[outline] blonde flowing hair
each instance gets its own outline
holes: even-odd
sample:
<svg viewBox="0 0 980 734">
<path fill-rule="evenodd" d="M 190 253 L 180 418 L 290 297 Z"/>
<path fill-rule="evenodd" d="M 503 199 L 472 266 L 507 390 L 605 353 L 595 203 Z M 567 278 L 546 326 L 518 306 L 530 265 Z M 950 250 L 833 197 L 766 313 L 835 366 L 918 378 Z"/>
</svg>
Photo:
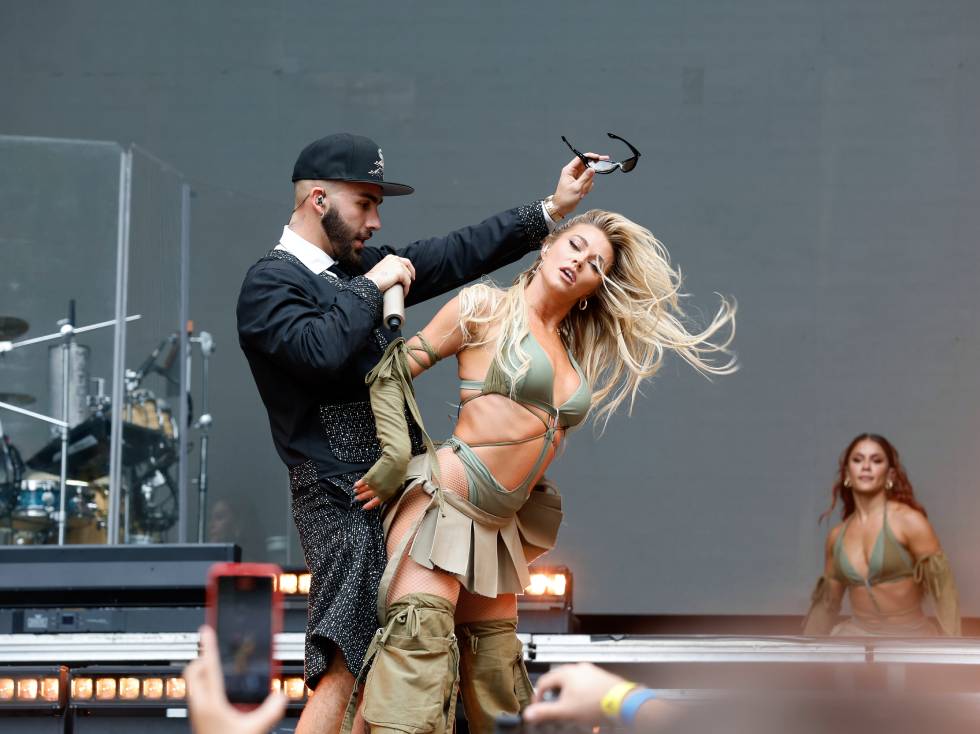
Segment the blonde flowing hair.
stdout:
<svg viewBox="0 0 980 734">
<path fill-rule="evenodd" d="M 591 224 L 603 232 L 612 246 L 615 261 L 584 309 L 573 308 L 561 324 L 561 334 L 592 388 L 591 411 L 604 428 L 614 411 L 628 398 L 631 413 L 642 381 L 655 375 L 661 367 L 666 350 L 671 350 L 704 375 L 728 375 L 737 369 L 735 356 L 729 350 L 735 332 L 735 304 L 723 298 L 714 319 L 702 330 L 688 330 L 688 319 L 680 304 L 681 272 L 671 266 L 668 252 L 650 231 L 619 214 L 601 210 L 590 210 L 567 221 L 548 236 L 542 246 L 551 244 L 570 228 L 580 224 Z M 473 285 L 460 292 L 460 322 L 466 347 L 488 343 L 492 325 L 498 325 L 494 360 L 513 388 L 530 367 L 530 358 L 520 345 L 529 330 L 525 289 L 534 277 L 541 262 L 540 257 L 533 266 L 519 274 L 511 287 L 503 291 L 486 282 Z"/>
</svg>

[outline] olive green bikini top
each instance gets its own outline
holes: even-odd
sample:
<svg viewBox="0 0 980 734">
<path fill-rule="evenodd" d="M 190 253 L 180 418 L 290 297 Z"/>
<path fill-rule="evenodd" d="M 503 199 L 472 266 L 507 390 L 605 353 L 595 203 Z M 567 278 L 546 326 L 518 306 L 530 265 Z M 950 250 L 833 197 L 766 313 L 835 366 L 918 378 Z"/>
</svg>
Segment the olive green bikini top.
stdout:
<svg viewBox="0 0 980 734">
<path fill-rule="evenodd" d="M 843 539 L 851 518 L 846 521 L 834 544 L 833 554 L 835 575 L 839 581 L 848 585 L 861 585 L 867 587 L 902 578 L 914 576 L 915 563 L 910 555 L 894 536 L 887 521 L 887 501 L 883 513 L 883 525 L 874 545 L 869 560 L 868 574 L 866 578 L 857 573 L 843 549 Z"/>
<path fill-rule="evenodd" d="M 564 429 L 576 426 L 586 417 L 591 404 L 591 392 L 585 376 L 570 350 L 566 351 L 569 359 L 579 378 L 579 384 L 574 393 L 560 406 L 553 406 L 554 372 L 549 357 L 530 331 L 521 341 L 521 345 L 530 358 L 530 363 L 526 372 L 518 378 L 516 386 L 512 386 L 509 377 L 501 368 L 496 357 L 491 363 L 484 380 L 460 380 L 460 389 L 479 391 L 476 395 L 467 396 L 460 405 L 486 394 L 499 394 L 509 398 L 525 407 L 531 406 L 544 412 L 559 428 Z M 550 422 L 544 421 L 547 428 Z"/>
<path fill-rule="evenodd" d="M 591 390 L 584 374 L 569 349 L 567 356 L 579 377 L 579 385 L 571 396 L 560 406 L 553 405 L 554 371 L 549 357 L 530 332 L 521 340 L 521 345 L 530 358 L 529 367 L 513 387 L 510 379 L 500 367 L 497 356 L 492 362 L 483 380 L 460 380 L 460 389 L 478 391 L 460 402 L 460 408 L 470 401 L 489 394 L 498 394 L 508 398 L 525 408 L 543 422 L 545 432 L 520 440 L 469 444 L 470 448 L 517 445 L 543 439 L 541 451 L 534 465 L 519 486 L 512 491 L 516 494 L 529 489 L 531 483 L 540 472 L 554 441 L 556 433 L 577 425 L 584 420 L 591 405 Z"/>
<path fill-rule="evenodd" d="M 510 379 L 500 366 L 495 355 L 483 380 L 461 380 L 459 388 L 477 392 L 461 400 L 460 408 L 470 401 L 489 394 L 503 395 L 525 408 L 543 422 L 543 433 L 519 440 L 468 444 L 466 449 L 517 445 L 543 439 L 541 451 L 534 465 L 518 488 L 507 492 L 517 495 L 530 489 L 530 484 L 539 474 L 557 433 L 577 425 L 584 420 L 591 406 L 591 390 L 585 375 L 569 349 L 568 357 L 579 378 L 579 385 L 570 397 L 560 406 L 553 405 L 554 371 L 549 356 L 530 332 L 521 340 L 521 346 L 530 359 L 528 369 L 519 377 L 513 391 Z M 405 354 L 423 368 L 433 366 L 441 357 L 421 333 L 417 333 L 418 345 L 404 345 Z M 368 384 L 372 383 L 381 365 L 386 363 L 388 355 L 387 351 L 379 365 L 367 378 Z M 407 397 L 411 391 L 411 378 L 402 376 L 403 391 Z M 415 352 L 427 354 L 429 364 L 424 362 Z M 479 463 L 475 454 L 470 453 L 474 462 Z"/>
</svg>

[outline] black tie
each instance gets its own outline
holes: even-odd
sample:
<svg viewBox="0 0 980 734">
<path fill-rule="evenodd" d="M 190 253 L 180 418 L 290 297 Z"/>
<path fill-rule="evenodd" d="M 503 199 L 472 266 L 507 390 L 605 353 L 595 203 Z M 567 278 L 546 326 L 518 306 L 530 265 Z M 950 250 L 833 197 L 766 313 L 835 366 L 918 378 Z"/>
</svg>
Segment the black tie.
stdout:
<svg viewBox="0 0 980 734">
<path fill-rule="evenodd" d="M 350 280 L 350 276 L 344 269 L 340 267 L 338 263 L 334 263 L 328 268 L 323 273 L 329 272 L 333 274 L 343 281 Z"/>
</svg>

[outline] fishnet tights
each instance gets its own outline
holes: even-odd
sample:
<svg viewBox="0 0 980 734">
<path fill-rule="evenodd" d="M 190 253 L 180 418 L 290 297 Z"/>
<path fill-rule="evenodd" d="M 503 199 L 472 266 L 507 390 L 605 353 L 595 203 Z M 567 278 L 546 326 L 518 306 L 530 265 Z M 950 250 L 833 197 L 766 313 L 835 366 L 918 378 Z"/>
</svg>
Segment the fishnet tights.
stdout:
<svg viewBox="0 0 980 734">
<path fill-rule="evenodd" d="M 406 553 L 392 581 L 388 595 L 387 604 L 411 593 L 427 593 L 437 595 L 457 605 L 456 618 L 457 623 L 516 617 L 516 595 L 505 594 L 492 598 L 472 594 L 461 589 L 458 581 L 453 576 L 438 569 L 428 569 L 415 562 Z M 388 554 L 392 555 L 403 538 L 410 530 L 430 500 L 429 494 L 416 490 L 401 503 L 396 517 L 391 526 L 387 540 Z M 442 487 L 464 498 L 468 497 L 468 485 L 463 464 L 449 447 L 440 450 L 437 454 L 439 462 Z"/>
</svg>

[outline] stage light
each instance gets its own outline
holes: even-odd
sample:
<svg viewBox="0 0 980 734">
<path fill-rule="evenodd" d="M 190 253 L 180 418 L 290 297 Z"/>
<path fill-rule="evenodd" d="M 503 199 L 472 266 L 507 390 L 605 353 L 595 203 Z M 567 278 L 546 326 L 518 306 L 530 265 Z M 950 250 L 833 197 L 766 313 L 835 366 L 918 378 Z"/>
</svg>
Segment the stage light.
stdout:
<svg viewBox="0 0 980 734">
<path fill-rule="evenodd" d="M 168 678 L 166 682 L 166 696 L 168 699 L 183 700 L 186 696 L 186 681 L 182 678 L 177 677 L 175 678 Z"/>
<path fill-rule="evenodd" d="M 531 596 L 547 596 L 564 597 L 568 586 L 567 572 L 557 571 L 559 572 L 540 572 L 532 573 L 530 577 L 531 581 L 530 585 L 526 588 L 525 593 Z"/>
<path fill-rule="evenodd" d="M 57 678 L 46 677 L 41 680 L 40 697 L 46 701 L 52 702 L 56 702 L 60 700 L 60 680 Z"/>
<path fill-rule="evenodd" d="M 304 568 L 285 570 L 276 577 L 276 588 L 286 597 L 305 596 L 309 594 L 311 583 L 311 574 Z"/>
<path fill-rule="evenodd" d="M 82 678 L 72 678 L 71 683 L 71 698 L 78 700 L 87 700 L 93 698 L 94 687 L 92 678 L 80 677 Z"/>
<path fill-rule="evenodd" d="M 277 678 L 272 678 L 270 682 L 270 691 L 276 693 L 280 692 L 282 687 L 282 683 L 281 679 Z"/>
<path fill-rule="evenodd" d="M 97 700 L 112 700 L 116 698 L 117 685 L 116 678 L 104 677 L 96 679 L 95 690 L 95 696 Z"/>
<path fill-rule="evenodd" d="M 286 594 L 296 594 L 298 590 L 298 579 L 296 573 L 281 573 L 278 578 L 279 580 L 278 587 L 281 593 Z"/>
<path fill-rule="evenodd" d="M 142 681 L 143 698 L 154 700 L 163 698 L 164 688 L 164 683 L 162 678 L 148 678 Z"/>
<path fill-rule="evenodd" d="M 37 678 L 25 678 L 17 681 L 17 700 L 30 701 L 36 700 L 39 688 L 39 684 Z"/>
<path fill-rule="evenodd" d="M 118 695 L 120 699 L 127 700 L 134 700 L 139 698 L 140 692 L 140 679 L 133 677 L 122 677 L 118 679 Z"/>
<path fill-rule="evenodd" d="M 70 691 L 70 702 L 72 706 L 88 709 L 130 707 L 136 705 L 156 704 L 160 706 L 167 706 L 167 700 L 182 704 L 186 691 L 183 679 L 176 676 L 177 669 L 165 667 L 94 666 L 81 669 L 68 680 L 62 680 L 58 692 Z"/>
<path fill-rule="evenodd" d="M 64 706 L 68 687 L 67 668 L 60 666 L 46 666 L 42 668 L 26 669 L 0 668 L 0 702 L 5 710 L 12 708 L 25 709 L 56 710 Z"/>
<path fill-rule="evenodd" d="M 539 566 L 530 568 L 530 582 L 523 594 L 518 596 L 518 633 L 558 634 L 571 632 L 575 624 L 572 608 L 573 584 L 572 574 L 565 566 Z"/>
<path fill-rule="evenodd" d="M 304 699 L 306 688 L 303 678 L 299 677 L 291 677 L 283 680 L 283 690 L 288 699 L 296 701 Z"/>
</svg>

